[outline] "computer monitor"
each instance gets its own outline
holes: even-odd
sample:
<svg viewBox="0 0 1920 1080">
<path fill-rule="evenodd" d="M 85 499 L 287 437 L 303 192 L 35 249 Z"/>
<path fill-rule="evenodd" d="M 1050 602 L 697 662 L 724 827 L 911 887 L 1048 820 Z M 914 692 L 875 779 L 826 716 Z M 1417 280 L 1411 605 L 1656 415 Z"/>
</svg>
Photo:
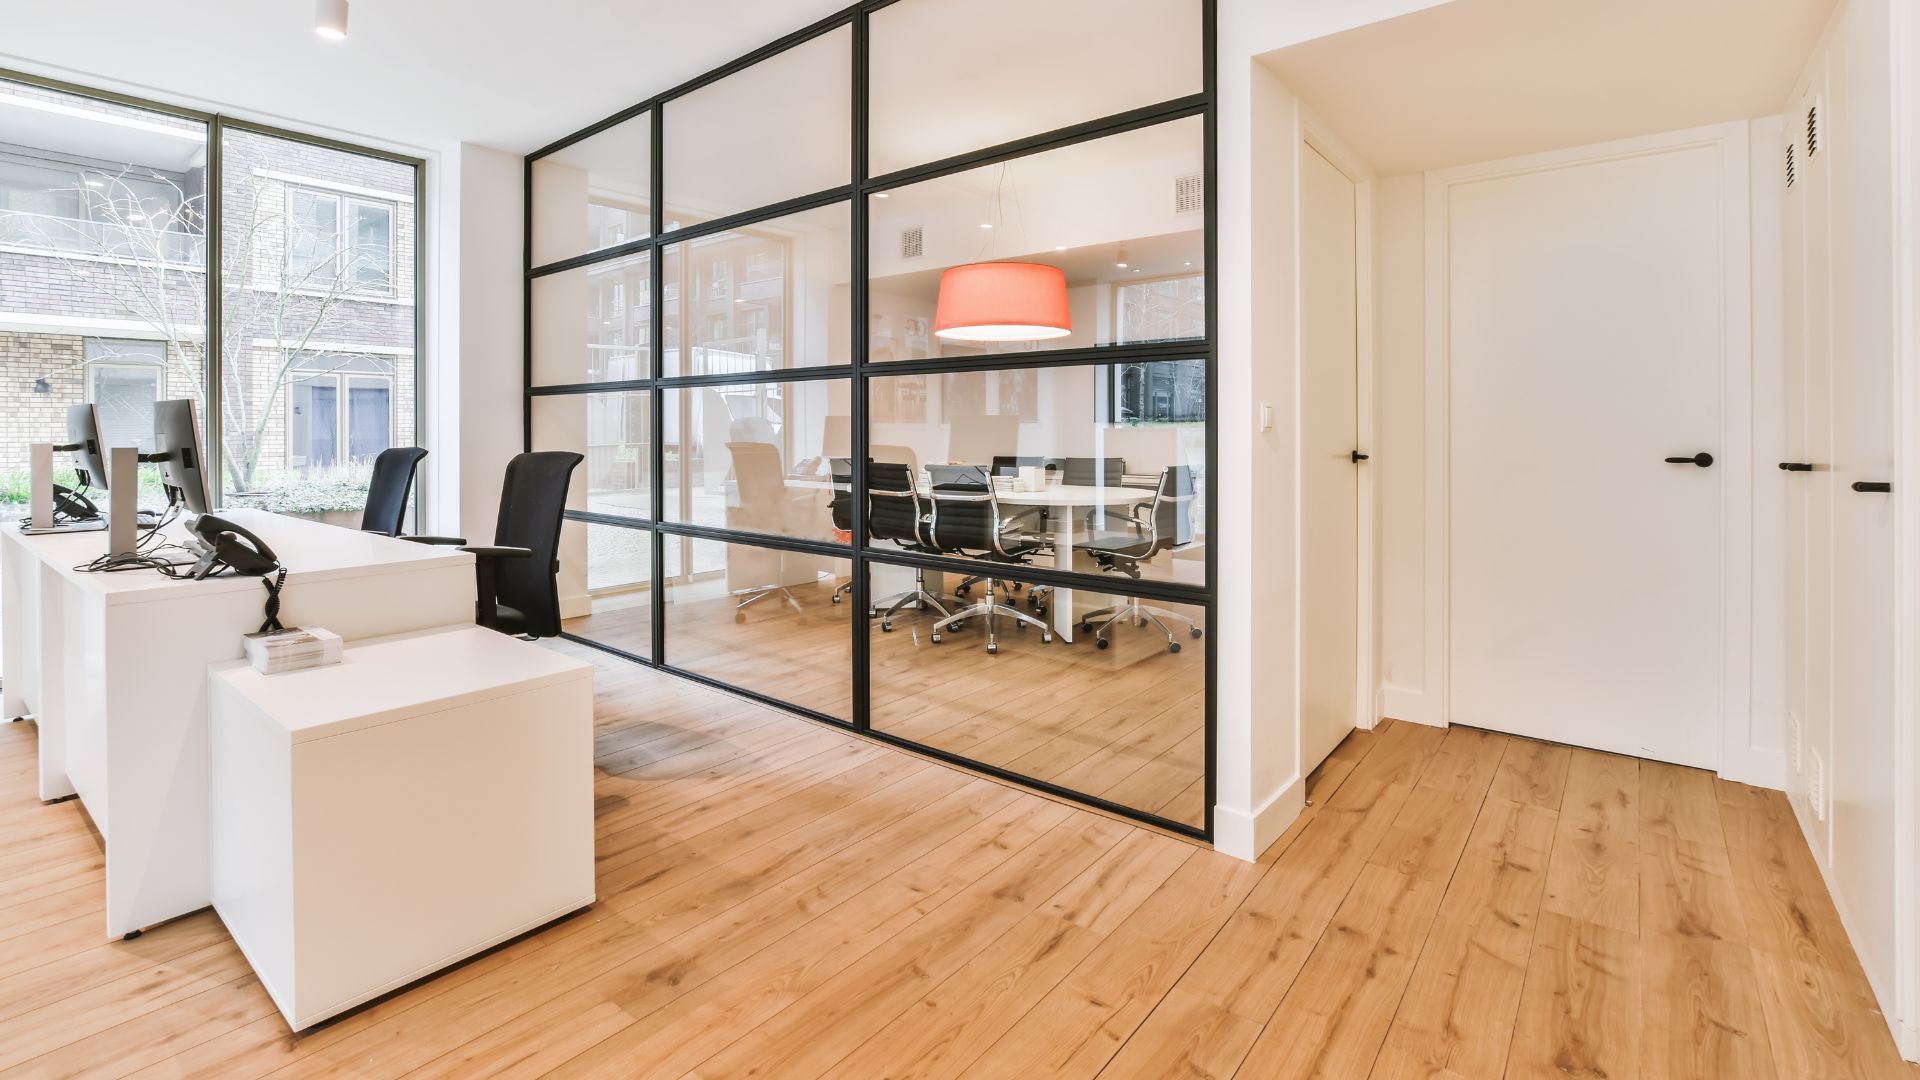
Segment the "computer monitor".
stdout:
<svg viewBox="0 0 1920 1080">
<path fill-rule="evenodd" d="M 188 511 L 195 514 L 210 513 L 207 481 L 204 471 L 204 456 L 194 402 L 190 398 L 159 401 L 155 406 L 155 452 L 150 460 L 157 460 L 161 468 L 163 484 L 170 504 L 183 503 Z"/>
<path fill-rule="evenodd" d="M 70 405 L 67 410 L 67 444 L 71 449 L 80 487 L 103 491 L 108 488 L 108 478 L 101 438 L 97 409 L 93 404 Z"/>
</svg>

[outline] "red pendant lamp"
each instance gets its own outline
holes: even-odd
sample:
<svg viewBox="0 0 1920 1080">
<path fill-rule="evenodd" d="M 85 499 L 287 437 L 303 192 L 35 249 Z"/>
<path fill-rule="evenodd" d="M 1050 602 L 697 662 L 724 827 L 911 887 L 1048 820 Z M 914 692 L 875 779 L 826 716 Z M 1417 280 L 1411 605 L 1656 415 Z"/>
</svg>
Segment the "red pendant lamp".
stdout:
<svg viewBox="0 0 1920 1080">
<path fill-rule="evenodd" d="M 1049 265 L 1014 262 L 982 262 L 951 267 L 943 272 L 940 282 L 934 329 L 935 335 L 943 340 L 961 342 L 1011 342 L 1044 340 L 1068 336 L 1072 331 L 1065 277 L 1061 269 Z"/>
</svg>

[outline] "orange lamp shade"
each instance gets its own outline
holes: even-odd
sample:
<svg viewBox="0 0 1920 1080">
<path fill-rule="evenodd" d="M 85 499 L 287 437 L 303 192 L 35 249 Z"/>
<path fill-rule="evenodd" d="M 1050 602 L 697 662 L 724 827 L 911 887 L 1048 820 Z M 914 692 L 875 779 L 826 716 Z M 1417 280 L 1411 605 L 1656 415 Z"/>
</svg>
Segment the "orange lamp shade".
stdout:
<svg viewBox="0 0 1920 1080">
<path fill-rule="evenodd" d="M 1010 262 L 985 262 L 950 267 L 941 276 L 934 328 L 935 335 L 945 341 L 1006 342 L 1052 339 L 1069 335 L 1072 331 L 1065 277 L 1060 268 L 1041 264 Z"/>
</svg>

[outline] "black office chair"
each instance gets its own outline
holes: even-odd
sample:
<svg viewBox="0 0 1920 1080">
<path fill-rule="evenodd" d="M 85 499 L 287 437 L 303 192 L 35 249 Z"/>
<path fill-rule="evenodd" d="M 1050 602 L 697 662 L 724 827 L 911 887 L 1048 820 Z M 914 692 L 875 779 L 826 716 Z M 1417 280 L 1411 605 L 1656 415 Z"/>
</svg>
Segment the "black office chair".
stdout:
<svg viewBox="0 0 1920 1080">
<path fill-rule="evenodd" d="M 1025 466 L 1040 467 L 1051 473 L 1057 470 L 1059 466 L 1057 462 L 1038 456 L 1025 456 L 995 455 L 992 460 L 992 473 L 996 476 L 1017 476 L 1020 468 Z"/>
<path fill-rule="evenodd" d="M 1142 565 L 1164 551 L 1185 546 L 1193 542 L 1192 523 L 1193 477 L 1189 466 L 1169 466 L 1164 469 L 1151 499 L 1136 503 L 1126 512 L 1107 510 L 1107 524 L 1120 523 L 1119 530 L 1096 530 L 1078 549 L 1090 555 L 1103 570 L 1140 579 Z M 1139 625 L 1153 624 L 1165 635 L 1169 652 L 1178 653 L 1182 647 L 1165 620 L 1184 622 L 1191 636 L 1197 639 L 1204 632 L 1192 619 L 1174 612 L 1141 604 L 1137 597 L 1129 596 L 1125 603 L 1086 613 L 1080 623 L 1082 631 L 1095 631 L 1097 648 L 1109 648 L 1108 629 L 1125 619 Z"/>
<path fill-rule="evenodd" d="M 403 525 L 410 493 L 418 465 L 428 452 L 418 447 L 395 447 L 381 451 L 374 461 L 361 527 L 362 531 L 381 533 L 391 537 L 400 535 Z"/>
<path fill-rule="evenodd" d="M 1054 460 L 1051 464 L 1057 467 L 1061 483 L 1073 486 L 1119 486 L 1123 481 L 1125 462 L 1123 458 L 1066 457 Z"/>
<path fill-rule="evenodd" d="M 930 466 L 931 494 L 931 538 L 936 549 L 942 554 L 959 554 L 1003 564 L 1022 564 L 1045 545 L 1024 536 L 1002 513 L 989 476 L 977 466 Z M 944 620 L 945 630 L 956 633 L 967 619 L 983 616 L 987 631 L 987 652 L 998 653 L 997 620 L 1003 616 L 1012 618 L 1019 629 L 1031 624 L 1042 631 L 1042 642 L 1052 642 L 1051 629 L 1045 622 L 999 600 L 1001 581 L 990 571 L 984 575 L 987 587 L 981 600 Z"/>
<path fill-rule="evenodd" d="M 832 528 L 841 533 L 851 534 L 853 523 L 852 461 L 850 457 L 835 457 L 829 459 L 829 474 L 830 486 L 829 511 Z M 850 579 L 838 586 L 830 597 L 832 603 L 839 604 L 844 596 L 852 591 L 853 583 Z"/>
<path fill-rule="evenodd" d="M 585 459 L 578 453 L 552 451 L 521 453 L 510 461 L 505 474 L 493 546 L 470 546 L 460 537 L 406 537 L 415 542 L 459 547 L 476 555 L 476 624 L 499 632 L 529 638 L 557 636 L 561 631 L 557 576 L 559 570 L 558 549 L 571 473 Z"/>
<path fill-rule="evenodd" d="M 928 515 L 920 496 L 914 474 L 907 465 L 869 461 L 866 469 L 868 490 L 867 532 L 872 539 L 891 541 L 903 550 L 925 553 L 934 551 L 928 528 Z M 930 607 L 938 616 L 930 637 L 935 643 L 941 640 L 940 628 L 952 617 L 946 606 L 925 588 L 925 570 L 915 568 L 915 589 L 875 602 L 868 616 L 880 616 L 882 631 L 892 631 L 892 617 L 909 604 L 922 611 Z"/>
</svg>

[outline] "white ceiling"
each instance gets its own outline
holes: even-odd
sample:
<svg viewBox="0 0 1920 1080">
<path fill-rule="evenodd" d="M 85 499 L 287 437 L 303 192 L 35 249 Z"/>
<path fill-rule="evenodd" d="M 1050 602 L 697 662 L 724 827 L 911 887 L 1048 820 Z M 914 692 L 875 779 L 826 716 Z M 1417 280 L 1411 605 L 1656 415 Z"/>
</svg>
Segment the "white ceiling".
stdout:
<svg viewBox="0 0 1920 1080">
<path fill-rule="evenodd" d="M 1261 58 L 1332 130 L 1381 175 L 1406 173 L 1778 113 L 1830 15 L 1836 0 L 1456 0 L 1433 8 L 1279 50 Z"/>
<path fill-rule="evenodd" d="M 352 0 L 348 41 L 328 44 L 313 33 L 313 0 L 206 0 L 170 7 L 132 0 L 6 3 L 0 66 L 284 124 L 399 147 L 437 150 L 468 141 L 522 154 L 843 8 L 847 0 L 727 0 L 723 3 L 676 0 Z"/>
</svg>

